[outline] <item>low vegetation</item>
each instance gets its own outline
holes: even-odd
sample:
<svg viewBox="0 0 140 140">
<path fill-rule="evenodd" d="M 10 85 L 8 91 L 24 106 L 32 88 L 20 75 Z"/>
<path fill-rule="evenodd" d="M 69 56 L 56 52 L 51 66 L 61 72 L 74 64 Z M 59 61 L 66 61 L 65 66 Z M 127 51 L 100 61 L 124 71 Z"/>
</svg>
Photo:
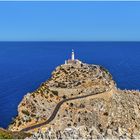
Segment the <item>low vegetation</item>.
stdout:
<svg viewBox="0 0 140 140">
<path fill-rule="evenodd" d="M 22 113 L 28 116 L 31 114 L 26 110 L 22 110 Z"/>
<path fill-rule="evenodd" d="M 0 128 L 0 139 L 25 139 L 26 137 L 30 137 L 31 135 L 32 134 L 21 132 L 13 132 Z"/>
</svg>

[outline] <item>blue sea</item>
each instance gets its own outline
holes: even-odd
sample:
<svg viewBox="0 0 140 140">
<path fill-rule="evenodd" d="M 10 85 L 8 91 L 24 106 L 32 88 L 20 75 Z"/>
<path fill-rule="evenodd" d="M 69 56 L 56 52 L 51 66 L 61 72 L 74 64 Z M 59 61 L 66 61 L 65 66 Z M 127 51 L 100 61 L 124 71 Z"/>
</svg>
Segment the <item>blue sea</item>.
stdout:
<svg viewBox="0 0 140 140">
<path fill-rule="evenodd" d="M 86 63 L 93 64 L 101 65 L 108 69 L 113 76 L 115 81 L 116 81 L 119 88 L 124 89 L 140 89 L 140 42 L 0 42 L 0 127 L 6 128 L 11 121 L 13 116 L 14 118 L 17 114 L 17 107 L 24 95 L 25 95 L 29 92 L 31 92 L 38 88 L 40 84 L 50 78 L 52 72 L 55 68 L 57 66 L 64 63 L 65 60 L 69 58 L 71 54 L 71 50 L 74 49 L 76 58 Z"/>
</svg>

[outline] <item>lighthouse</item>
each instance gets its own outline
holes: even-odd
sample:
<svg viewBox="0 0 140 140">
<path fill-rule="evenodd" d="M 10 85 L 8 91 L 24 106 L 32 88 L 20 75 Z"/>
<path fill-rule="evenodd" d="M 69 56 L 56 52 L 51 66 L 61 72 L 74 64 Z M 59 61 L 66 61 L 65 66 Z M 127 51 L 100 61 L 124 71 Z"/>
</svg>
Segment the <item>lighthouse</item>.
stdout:
<svg viewBox="0 0 140 140">
<path fill-rule="evenodd" d="M 75 57 L 74 50 L 72 48 L 71 57 L 71 58 L 67 60 L 65 60 L 65 64 L 68 65 L 76 65 L 74 64 L 78 65 L 82 63 L 82 62 L 77 59 L 75 59 Z"/>
<path fill-rule="evenodd" d="M 71 60 L 74 61 L 75 59 L 74 52 L 73 48 L 72 51 Z"/>
</svg>

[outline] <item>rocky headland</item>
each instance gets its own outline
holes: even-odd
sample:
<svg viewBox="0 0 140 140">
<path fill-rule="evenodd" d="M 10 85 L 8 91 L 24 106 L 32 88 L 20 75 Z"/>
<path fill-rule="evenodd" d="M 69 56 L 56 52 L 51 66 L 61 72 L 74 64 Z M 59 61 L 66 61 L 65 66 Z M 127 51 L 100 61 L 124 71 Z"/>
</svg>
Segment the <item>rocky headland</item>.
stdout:
<svg viewBox="0 0 140 140">
<path fill-rule="evenodd" d="M 97 65 L 93 65 L 80 62 L 75 63 L 70 63 L 61 65 L 56 68 L 52 73 L 51 78 L 47 81 L 41 84 L 39 88 L 35 91 L 24 96 L 23 100 L 21 102 L 18 107 L 18 115 L 9 127 L 9 131 L 22 131 L 31 133 L 34 135 L 29 138 L 48 138 L 52 139 L 83 138 L 97 139 L 108 138 L 118 138 L 116 139 L 125 138 L 140 138 L 140 92 L 135 90 L 121 90 L 117 88 L 116 84 L 108 70 L 101 66 Z"/>
</svg>

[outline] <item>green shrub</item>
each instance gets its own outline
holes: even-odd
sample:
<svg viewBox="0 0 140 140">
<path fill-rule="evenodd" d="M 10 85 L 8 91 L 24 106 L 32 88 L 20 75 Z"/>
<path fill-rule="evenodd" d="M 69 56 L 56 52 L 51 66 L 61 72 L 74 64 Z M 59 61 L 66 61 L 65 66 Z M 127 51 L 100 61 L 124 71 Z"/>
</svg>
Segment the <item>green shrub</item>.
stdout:
<svg viewBox="0 0 140 140">
<path fill-rule="evenodd" d="M 50 94 L 51 99 L 53 96 L 54 98 L 53 94 Z"/>
<path fill-rule="evenodd" d="M 26 110 L 22 110 L 22 113 L 28 116 L 31 114 Z"/>
<path fill-rule="evenodd" d="M 73 103 L 70 103 L 70 106 L 73 107 Z"/>
<path fill-rule="evenodd" d="M 2 128 L 0 128 L 0 139 L 26 139 L 24 138 L 29 137 L 33 134 L 21 132 L 12 132 Z"/>
<path fill-rule="evenodd" d="M 52 91 L 52 93 L 56 96 L 58 96 L 58 91 Z"/>
<path fill-rule="evenodd" d="M 36 115 L 35 114 L 31 114 L 31 117 L 35 117 Z"/>
<path fill-rule="evenodd" d="M 62 95 L 64 96 L 61 98 L 66 99 L 67 98 L 66 95 Z"/>
<path fill-rule="evenodd" d="M 0 131 L 0 139 L 12 139 L 13 138 L 12 135 L 4 131 Z"/>
<path fill-rule="evenodd" d="M 18 123 L 18 127 L 22 124 L 20 120 Z"/>
</svg>

